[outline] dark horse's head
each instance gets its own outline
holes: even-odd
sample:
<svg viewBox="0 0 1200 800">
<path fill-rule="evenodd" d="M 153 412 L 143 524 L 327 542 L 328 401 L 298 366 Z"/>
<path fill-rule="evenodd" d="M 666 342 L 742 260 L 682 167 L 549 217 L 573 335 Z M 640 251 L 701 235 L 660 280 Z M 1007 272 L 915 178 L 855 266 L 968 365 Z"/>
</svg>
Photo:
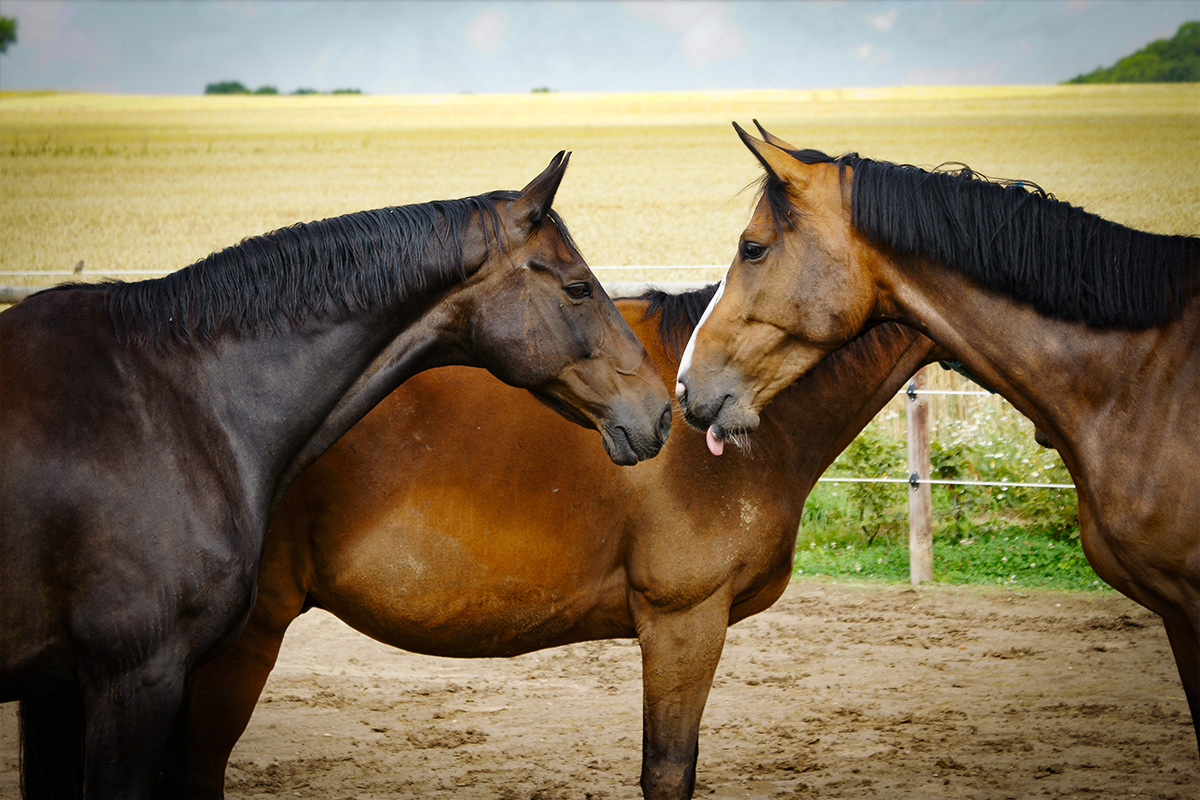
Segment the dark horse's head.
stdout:
<svg viewBox="0 0 1200 800">
<path fill-rule="evenodd" d="M 190 267 L 157 280 L 107 285 L 110 314 L 122 336 L 157 346 L 203 346 L 226 334 L 254 336 L 288 332 L 308 320 L 355 321 L 390 341 L 364 394 L 391 389 L 389 381 L 411 358 L 404 353 L 423 352 L 421 367 L 461 364 L 484 367 L 509 384 L 526 389 L 568 419 L 599 431 L 612 461 L 626 466 L 656 455 L 668 435 L 671 415 L 668 397 L 654 365 L 584 261 L 560 216 L 550 208 L 569 159 L 561 151 L 544 171 L 520 191 L 496 191 L 473 197 L 370 210 L 284 228 L 215 253 Z"/>
<path fill-rule="evenodd" d="M 520 192 L 496 192 L 487 196 L 494 202 L 495 218 L 470 227 L 464 237 L 464 259 L 469 276 L 446 296 L 459 307 L 469 340 L 463 343 L 472 363 L 481 364 L 506 383 L 528 389 L 538 398 L 566 418 L 599 431 L 608 454 L 615 463 L 628 465 L 656 455 L 669 433 L 671 418 L 669 397 L 653 363 L 583 259 L 564 224 L 551 205 L 570 157 L 561 152 L 547 168 Z"/>
</svg>

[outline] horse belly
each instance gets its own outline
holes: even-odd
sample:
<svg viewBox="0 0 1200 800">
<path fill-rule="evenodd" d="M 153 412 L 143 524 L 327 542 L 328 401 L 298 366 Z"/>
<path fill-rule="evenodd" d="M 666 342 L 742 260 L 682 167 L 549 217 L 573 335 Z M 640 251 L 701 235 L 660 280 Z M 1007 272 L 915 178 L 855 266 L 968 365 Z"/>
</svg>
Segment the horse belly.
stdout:
<svg viewBox="0 0 1200 800">
<path fill-rule="evenodd" d="M 539 540 L 528 531 L 493 531 L 484 538 L 497 548 L 478 548 L 479 538 L 452 526 L 419 532 L 412 527 L 385 525 L 351 544 L 314 553 L 314 565 L 319 574 L 313 593 L 323 607 L 357 629 L 382 642 L 413 652 L 431 655 L 467 657 L 509 656 L 579 640 L 634 634 L 627 605 L 624 571 L 612 558 L 587 559 Z"/>
<path fill-rule="evenodd" d="M 480 370 L 436 369 L 411 378 L 341 439 L 296 482 L 272 523 L 271 538 L 281 534 L 303 553 L 312 575 L 301 578 L 312 599 L 356 628 L 388 644 L 421 653 L 462 656 L 505 656 L 583 639 L 634 635 L 627 600 L 624 550 L 638 498 L 631 476 L 649 467 L 614 467 L 592 439 L 594 433 L 560 420 L 526 392 L 502 386 Z"/>
</svg>

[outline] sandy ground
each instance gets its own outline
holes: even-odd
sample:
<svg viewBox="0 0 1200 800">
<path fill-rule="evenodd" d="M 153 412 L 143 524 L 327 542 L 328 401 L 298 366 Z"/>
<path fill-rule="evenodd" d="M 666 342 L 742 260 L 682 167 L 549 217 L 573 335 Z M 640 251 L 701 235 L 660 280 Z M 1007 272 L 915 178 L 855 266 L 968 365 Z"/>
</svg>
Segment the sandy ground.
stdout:
<svg viewBox="0 0 1200 800">
<path fill-rule="evenodd" d="M 932 587 L 920 589 L 800 581 L 772 609 L 732 628 L 702 726 L 697 798 L 1195 798 L 1200 797 L 1200 759 L 1165 636 L 1157 619 L 1120 596 Z M 309 612 L 294 624 L 250 728 L 235 751 L 227 782 L 231 798 L 488 798 L 534 800 L 637 798 L 641 735 L 639 651 L 634 641 L 586 643 L 505 660 L 455 660 L 415 656 L 378 645 L 323 612 Z M 0 715 L 0 797 L 16 797 L 15 706 L 8 704 Z"/>
</svg>

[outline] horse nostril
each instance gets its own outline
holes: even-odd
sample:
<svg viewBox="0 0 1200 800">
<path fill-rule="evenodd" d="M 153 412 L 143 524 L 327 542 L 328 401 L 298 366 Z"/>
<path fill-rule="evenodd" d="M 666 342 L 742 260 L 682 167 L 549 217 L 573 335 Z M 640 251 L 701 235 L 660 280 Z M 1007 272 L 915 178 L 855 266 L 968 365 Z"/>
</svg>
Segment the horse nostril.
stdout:
<svg viewBox="0 0 1200 800">
<path fill-rule="evenodd" d="M 660 442 L 665 442 L 669 435 L 672 423 L 672 410 L 669 402 L 664 405 L 663 411 L 658 422 L 658 437 Z"/>
</svg>

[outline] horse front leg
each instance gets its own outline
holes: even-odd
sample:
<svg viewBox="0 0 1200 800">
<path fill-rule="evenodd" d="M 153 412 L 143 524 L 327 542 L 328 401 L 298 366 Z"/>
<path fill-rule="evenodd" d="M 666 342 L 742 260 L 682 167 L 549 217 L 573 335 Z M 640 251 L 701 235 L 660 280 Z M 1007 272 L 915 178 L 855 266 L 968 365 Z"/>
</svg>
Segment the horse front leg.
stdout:
<svg viewBox="0 0 1200 800">
<path fill-rule="evenodd" d="M 82 683 L 84 718 L 84 797 L 93 800 L 150 798 L 161 755 L 180 707 L 186 677 L 182 657 L 160 657 L 115 676 L 98 672 L 85 675 Z"/>
<path fill-rule="evenodd" d="M 198 800 L 217 800 L 224 797 L 224 776 L 231 753 L 250 720 L 258 699 L 275 664 L 287 627 L 301 613 L 304 597 L 303 591 L 275 593 L 265 586 L 243 632 L 222 654 L 193 671 L 189 681 L 186 739 L 187 744 L 184 786 L 172 788 L 172 796 Z"/>
<path fill-rule="evenodd" d="M 724 592 L 717 592 L 692 608 L 662 613 L 646 603 L 640 614 L 634 605 L 643 665 L 643 760 L 640 784 L 646 800 L 685 800 L 692 797 L 695 785 L 699 730 L 701 718 L 724 643 L 729 617 L 730 601 Z"/>
<path fill-rule="evenodd" d="M 1192 718 L 1193 729 L 1197 739 L 1198 752 L 1200 752 L 1200 633 L 1197 629 L 1200 620 L 1194 623 L 1187 614 L 1170 614 L 1163 617 L 1166 630 L 1183 686 Z"/>
</svg>

